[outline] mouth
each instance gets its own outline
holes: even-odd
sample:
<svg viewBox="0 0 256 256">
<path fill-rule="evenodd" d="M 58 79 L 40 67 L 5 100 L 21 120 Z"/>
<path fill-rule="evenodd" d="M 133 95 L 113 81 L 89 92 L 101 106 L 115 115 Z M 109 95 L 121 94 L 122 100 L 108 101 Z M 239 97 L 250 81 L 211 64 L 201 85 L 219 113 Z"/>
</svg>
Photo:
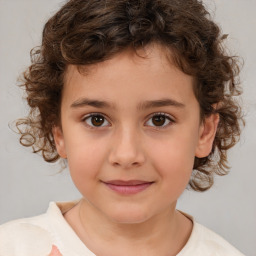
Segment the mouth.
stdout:
<svg viewBox="0 0 256 256">
<path fill-rule="evenodd" d="M 124 181 L 122 180 L 111 180 L 109 181 L 103 182 L 108 188 L 120 194 L 127 195 L 136 194 L 145 190 L 151 186 L 154 182 L 149 181 L 135 180 Z"/>
</svg>

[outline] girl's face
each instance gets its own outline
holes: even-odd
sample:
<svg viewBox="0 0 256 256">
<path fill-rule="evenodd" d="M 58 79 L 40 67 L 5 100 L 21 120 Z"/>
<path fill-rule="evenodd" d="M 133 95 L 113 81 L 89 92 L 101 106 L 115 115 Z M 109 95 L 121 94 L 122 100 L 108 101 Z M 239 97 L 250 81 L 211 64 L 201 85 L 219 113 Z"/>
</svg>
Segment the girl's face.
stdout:
<svg viewBox="0 0 256 256">
<path fill-rule="evenodd" d="M 200 112 L 199 105 L 193 93 L 193 78 L 183 73 L 167 60 L 165 53 L 160 47 L 151 46 L 146 49 L 146 58 L 138 57 L 133 51 L 128 50 L 104 62 L 89 67 L 80 74 L 75 66 L 69 66 L 66 72 L 61 111 L 62 128 L 54 128 L 53 132 L 55 138 L 57 149 L 61 157 L 67 157 L 72 179 L 80 192 L 93 209 L 114 221 L 120 223 L 139 223 L 147 220 L 171 208 L 175 209 L 176 201 L 188 184 L 192 170 L 195 156 L 202 157 L 209 155 L 217 123 L 216 119 L 210 117 L 204 123 L 200 123 Z"/>
</svg>

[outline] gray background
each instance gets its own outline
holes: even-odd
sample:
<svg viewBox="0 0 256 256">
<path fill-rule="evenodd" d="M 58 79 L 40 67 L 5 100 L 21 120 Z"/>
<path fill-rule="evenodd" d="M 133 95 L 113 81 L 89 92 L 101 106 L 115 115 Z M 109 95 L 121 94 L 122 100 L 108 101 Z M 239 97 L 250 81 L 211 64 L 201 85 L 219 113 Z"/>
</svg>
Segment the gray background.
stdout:
<svg viewBox="0 0 256 256">
<path fill-rule="evenodd" d="M 39 45 L 44 22 L 56 11 L 63 2 L 59 0 L 0 0 L 0 140 L 0 224 L 12 219 L 40 214 L 45 211 L 50 201 L 64 201 L 80 198 L 79 194 L 73 185 L 67 170 L 58 175 L 59 168 L 58 164 L 51 165 L 44 162 L 39 156 L 32 154 L 30 149 L 21 147 L 18 142 L 19 138 L 8 126 L 9 122 L 27 114 L 27 108 L 22 98 L 22 92 L 17 86 L 17 76 L 30 64 L 29 52 L 32 47 Z M 255 131 L 256 123 L 256 87 L 255 83 L 256 63 L 256 0 L 207 0 L 210 10 L 214 15 L 214 19 L 221 25 L 223 32 L 229 34 L 228 44 L 233 53 L 242 56 L 245 62 L 241 76 L 244 89 L 243 102 L 247 125 L 239 143 L 229 154 L 230 164 L 232 168 L 228 176 L 217 178 L 214 186 L 210 191 L 203 193 L 198 193 L 186 191 L 179 200 L 178 208 L 194 215 L 197 221 L 207 226 L 220 234 L 248 256 L 256 256 L 256 205 L 255 201 L 256 189 L 255 183 L 256 179 L 256 135 Z"/>
</svg>

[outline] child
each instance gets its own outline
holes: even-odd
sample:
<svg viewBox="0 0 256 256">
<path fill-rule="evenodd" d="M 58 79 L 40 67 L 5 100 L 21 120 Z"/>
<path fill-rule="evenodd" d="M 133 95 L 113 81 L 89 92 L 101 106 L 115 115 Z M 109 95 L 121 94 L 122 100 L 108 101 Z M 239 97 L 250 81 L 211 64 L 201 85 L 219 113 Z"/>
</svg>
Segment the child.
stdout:
<svg viewBox="0 0 256 256">
<path fill-rule="evenodd" d="M 194 221 L 192 217 L 175 209 L 177 200 L 187 186 L 196 191 L 204 191 L 212 187 L 214 174 L 223 175 L 227 173 L 226 151 L 238 141 L 242 119 L 239 106 L 233 97 L 240 94 L 237 77 L 239 70 L 235 58 L 226 55 L 221 43 L 225 36 L 221 36 L 218 26 L 211 20 L 200 0 L 87 0 L 70 0 L 45 25 L 41 48 L 33 52 L 33 63 L 24 74 L 24 84 L 27 94 L 27 101 L 31 109 L 29 116 L 17 122 L 24 130 L 20 128 L 21 142 L 24 146 L 32 146 L 34 151 L 40 153 L 47 162 L 54 162 L 60 158 L 68 164 L 73 181 L 83 197 L 78 202 L 51 203 L 46 213 L 36 217 L 9 222 L 0 227 L 0 256 L 61 255 L 65 256 L 80 255 L 115 256 L 138 255 L 188 256 L 243 255 L 222 238 Z"/>
</svg>

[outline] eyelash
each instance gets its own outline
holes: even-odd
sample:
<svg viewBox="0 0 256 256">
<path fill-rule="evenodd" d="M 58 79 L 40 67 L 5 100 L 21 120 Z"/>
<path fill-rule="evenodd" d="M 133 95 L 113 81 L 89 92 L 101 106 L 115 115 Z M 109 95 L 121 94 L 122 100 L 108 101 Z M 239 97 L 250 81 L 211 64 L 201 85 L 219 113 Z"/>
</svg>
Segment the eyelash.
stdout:
<svg viewBox="0 0 256 256">
<path fill-rule="evenodd" d="M 168 114 L 162 112 L 158 112 L 158 113 L 151 114 L 148 118 L 148 120 L 155 117 L 156 116 L 161 116 L 169 120 L 169 123 L 167 125 L 163 126 L 154 126 L 154 130 L 155 129 L 159 130 L 164 129 L 168 127 L 174 123 L 175 123 L 174 119 Z M 92 117 L 98 116 L 96 117 L 102 117 L 104 118 L 104 122 L 108 119 L 104 114 L 100 113 L 90 113 L 90 114 L 83 117 L 82 122 L 84 122 L 86 126 L 87 127 L 91 129 L 99 129 L 103 127 L 105 127 L 108 125 L 102 126 L 98 126 L 88 125 L 86 122 L 86 120 Z M 165 121 L 164 124 L 166 121 L 165 119 Z"/>
</svg>

